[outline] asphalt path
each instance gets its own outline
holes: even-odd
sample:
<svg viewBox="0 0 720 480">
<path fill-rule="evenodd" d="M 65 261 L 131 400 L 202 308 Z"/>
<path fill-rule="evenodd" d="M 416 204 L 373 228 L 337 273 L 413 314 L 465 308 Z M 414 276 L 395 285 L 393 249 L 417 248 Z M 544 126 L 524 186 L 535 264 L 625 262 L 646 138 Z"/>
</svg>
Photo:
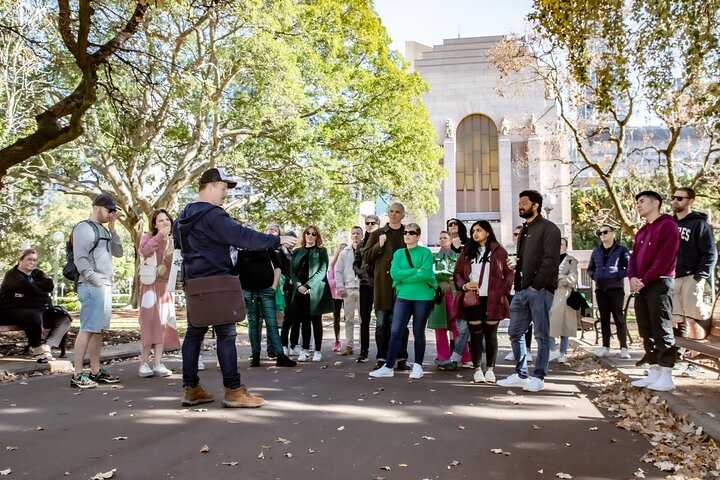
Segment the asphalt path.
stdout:
<svg viewBox="0 0 720 480">
<path fill-rule="evenodd" d="M 357 364 L 351 359 L 327 353 L 321 363 L 298 364 L 298 368 L 277 368 L 267 359 L 260 368 L 251 368 L 245 357 L 238 362 L 245 385 L 270 401 L 261 409 L 222 409 L 222 381 L 213 356 L 206 355 L 207 370 L 200 373 L 202 385 L 217 397 L 213 403 L 187 408 L 181 406 L 182 384 L 180 373 L 167 378 L 138 378 L 138 362 L 126 361 L 107 368 L 122 378 L 120 386 L 81 391 L 69 387 L 69 375 L 36 376 L 0 386 L 0 471 L 12 469 L 7 478 L 50 479 L 87 479 L 116 468 L 113 479 L 349 479 L 632 479 L 640 467 L 648 479 L 660 479 L 666 476 L 639 458 L 651 447 L 641 435 L 617 428 L 612 416 L 591 404 L 592 392 L 580 386 L 583 378 L 563 366 L 553 366 L 543 392 L 531 393 L 490 385 L 472 385 L 472 371 L 438 372 L 426 363 L 425 377 L 410 381 L 406 371 L 388 379 L 369 379 L 370 364 Z M 510 364 L 502 361 L 506 351 L 499 352 L 498 379 L 512 373 Z M 181 368 L 180 358 L 171 355 L 164 364 L 178 373 Z M 427 358 L 434 358 L 429 345 Z"/>
</svg>

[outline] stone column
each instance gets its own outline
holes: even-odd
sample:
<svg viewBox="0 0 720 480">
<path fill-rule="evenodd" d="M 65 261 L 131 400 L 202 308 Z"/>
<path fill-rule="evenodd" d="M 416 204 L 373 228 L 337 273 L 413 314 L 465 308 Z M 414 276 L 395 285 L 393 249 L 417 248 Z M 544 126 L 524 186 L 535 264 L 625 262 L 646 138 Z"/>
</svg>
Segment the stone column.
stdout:
<svg viewBox="0 0 720 480">
<path fill-rule="evenodd" d="M 513 174 L 512 170 L 511 147 L 510 137 L 506 135 L 499 135 L 498 139 L 499 169 L 499 178 L 500 224 L 499 242 L 504 245 L 512 242 L 513 222 L 513 214 L 516 204 L 512 190 L 512 184 Z"/>
</svg>

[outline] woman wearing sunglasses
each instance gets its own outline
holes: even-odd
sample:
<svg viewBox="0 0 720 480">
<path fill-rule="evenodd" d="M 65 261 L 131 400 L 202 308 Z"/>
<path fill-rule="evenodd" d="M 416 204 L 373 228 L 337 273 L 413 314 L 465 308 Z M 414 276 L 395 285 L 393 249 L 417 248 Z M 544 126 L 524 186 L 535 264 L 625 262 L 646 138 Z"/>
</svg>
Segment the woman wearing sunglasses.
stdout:
<svg viewBox="0 0 720 480">
<path fill-rule="evenodd" d="M 406 247 L 398 249 L 393 255 L 390 272 L 396 294 L 396 299 L 393 310 L 391 334 L 386 362 L 382 367 L 369 373 L 370 377 L 394 377 L 393 367 L 402 343 L 404 333 L 412 315 L 413 319 L 414 350 L 415 356 L 410 378 L 418 379 L 423 376 L 422 364 L 426 347 L 425 330 L 429 314 L 433 307 L 437 283 L 433 269 L 434 263 L 433 255 L 429 248 L 418 245 L 421 229 L 416 223 L 409 223 L 404 230 L 404 240 Z"/>
<path fill-rule="evenodd" d="M 327 275 L 329 262 L 327 249 L 323 247 L 322 238 L 318 228 L 312 224 L 305 228 L 299 241 L 299 247 L 293 251 L 290 273 L 294 288 L 292 299 L 292 319 L 301 325 L 303 352 L 299 354 L 298 361 L 307 361 L 310 357 L 309 349 L 310 345 L 311 325 L 315 348 L 312 361 L 320 362 L 322 358 L 321 350 L 322 338 L 322 314 L 333 312 L 333 305 L 330 287 L 327 280 Z"/>
</svg>

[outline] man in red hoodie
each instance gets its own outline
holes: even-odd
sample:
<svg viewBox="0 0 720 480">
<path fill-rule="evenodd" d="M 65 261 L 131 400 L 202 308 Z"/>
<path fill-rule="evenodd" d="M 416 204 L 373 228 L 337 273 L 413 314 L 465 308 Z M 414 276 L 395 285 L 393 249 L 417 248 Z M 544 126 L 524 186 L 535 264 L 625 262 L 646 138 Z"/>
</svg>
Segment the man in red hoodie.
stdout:
<svg viewBox="0 0 720 480">
<path fill-rule="evenodd" d="M 656 191 L 643 191 L 635 196 L 637 213 L 647 222 L 637 231 L 634 247 L 629 260 L 628 274 L 631 290 L 636 293 L 635 300 L 635 312 L 640 334 L 643 338 L 645 353 L 650 364 L 646 377 L 632 382 L 632 386 L 643 387 L 658 391 L 669 391 L 674 389 L 672 371 L 676 356 L 676 349 L 672 326 L 672 318 L 675 268 L 680 241 L 677 224 L 671 215 L 660 213 L 662 198 Z"/>
</svg>

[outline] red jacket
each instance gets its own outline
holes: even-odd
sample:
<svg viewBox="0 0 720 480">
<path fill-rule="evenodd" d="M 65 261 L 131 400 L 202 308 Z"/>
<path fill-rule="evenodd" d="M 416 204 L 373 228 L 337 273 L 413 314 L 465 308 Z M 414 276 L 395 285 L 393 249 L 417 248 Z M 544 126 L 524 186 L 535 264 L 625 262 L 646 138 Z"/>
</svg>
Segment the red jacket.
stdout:
<svg viewBox="0 0 720 480">
<path fill-rule="evenodd" d="M 489 258 L 490 266 L 488 293 L 488 306 L 487 317 L 491 320 L 500 320 L 509 317 L 510 313 L 507 296 L 511 289 L 514 279 L 514 271 L 507 266 L 508 252 L 497 242 L 493 242 L 489 246 L 491 253 Z M 454 306 L 455 318 L 464 319 L 464 315 L 461 306 L 461 300 L 464 292 L 461 287 L 470 281 L 471 267 L 471 260 L 466 257 L 463 250 L 458 259 L 453 276 L 458 291 L 455 297 Z"/>
</svg>

